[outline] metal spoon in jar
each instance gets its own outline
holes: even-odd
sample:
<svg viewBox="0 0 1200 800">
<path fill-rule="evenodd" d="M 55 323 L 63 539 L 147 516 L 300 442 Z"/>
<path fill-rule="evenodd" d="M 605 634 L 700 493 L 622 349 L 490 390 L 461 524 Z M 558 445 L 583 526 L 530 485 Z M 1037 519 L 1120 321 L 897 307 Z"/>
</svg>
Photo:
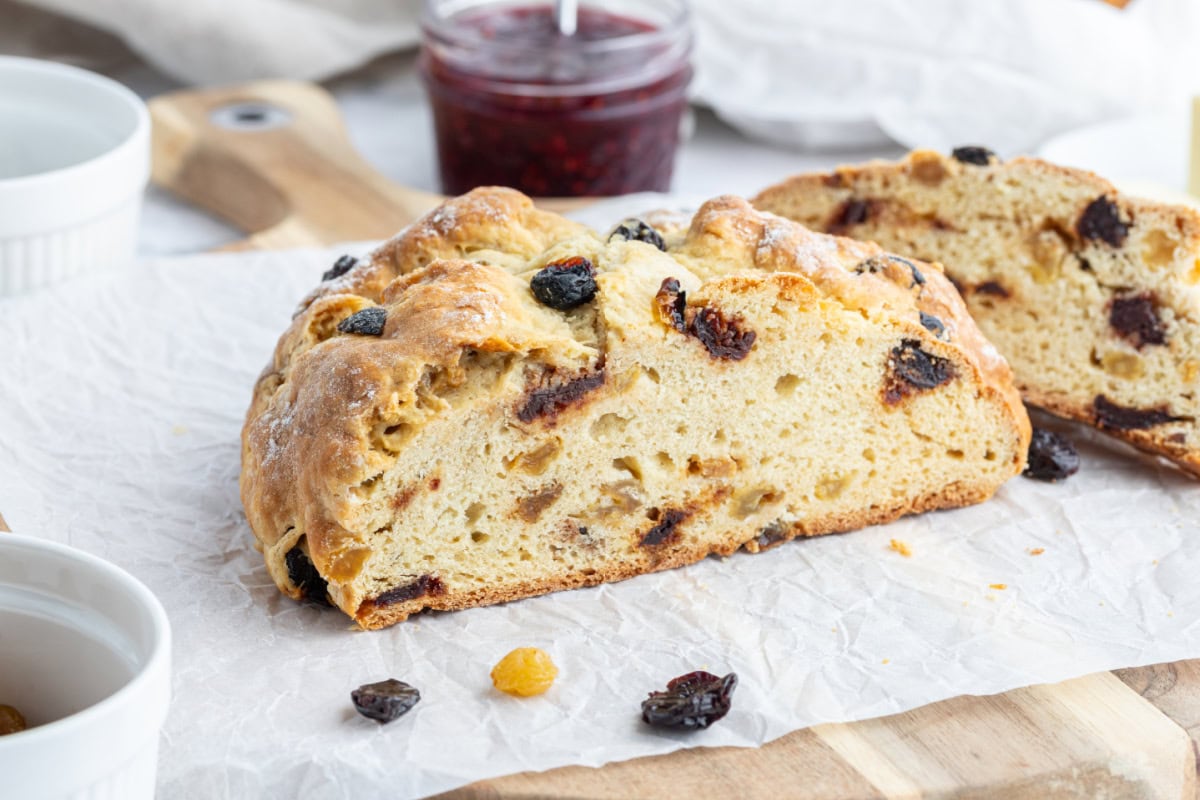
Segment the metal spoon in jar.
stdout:
<svg viewBox="0 0 1200 800">
<path fill-rule="evenodd" d="M 576 33 L 578 16 L 578 0 L 555 0 L 555 18 L 558 29 L 563 36 L 571 36 Z"/>
</svg>

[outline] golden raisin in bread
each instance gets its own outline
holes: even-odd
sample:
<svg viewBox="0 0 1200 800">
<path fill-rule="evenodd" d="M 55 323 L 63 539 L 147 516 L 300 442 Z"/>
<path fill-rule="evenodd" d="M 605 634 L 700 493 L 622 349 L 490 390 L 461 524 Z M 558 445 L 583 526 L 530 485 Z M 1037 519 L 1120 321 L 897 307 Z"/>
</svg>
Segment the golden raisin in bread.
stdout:
<svg viewBox="0 0 1200 800">
<path fill-rule="evenodd" d="M 321 284 L 303 305 L 257 385 L 243 436 L 242 500 L 272 576 L 284 593 L 332 602 L 366 628 L 387 626 L 425 608 L 453 609 L 499 602 L 671 568 L 743 548 L 755 552 L 796 537 L 848 530 L 915 512 L 982 501 L 1023 467 L 1030 428 L 1006 364 L 981 336 L 939 268 L 887 255 L 877 247 L 817 234 L 726 197 L 707 203 L 675 242 L 600 235 L 538 208 L 513 190 L 480 189 L 445 204 L 361 263 Z"/>
<path fill-rule="evenodd" d="M 1093 174 L 1023 157 L 1004 164 L 983 148 L 958 148 L 951 157 L 918 150 L 897 164 L 876 162 L 823 175 L 801 175 L 765 191 L 752 201 L 758 208 L 785 216 L 811 227 L 878 243 L 891 251 L 943 263 L 981 329 L 1011 363 L 1025 400 L 1062 416 L 1090 423 L 1148 452 L 1163 455 L 1194 474 L 1200 474 L 1200 264 L 1200 216 L 1190 208 L 1141 200 L 1119 194 L 1112 185 Z"/>
</svg>

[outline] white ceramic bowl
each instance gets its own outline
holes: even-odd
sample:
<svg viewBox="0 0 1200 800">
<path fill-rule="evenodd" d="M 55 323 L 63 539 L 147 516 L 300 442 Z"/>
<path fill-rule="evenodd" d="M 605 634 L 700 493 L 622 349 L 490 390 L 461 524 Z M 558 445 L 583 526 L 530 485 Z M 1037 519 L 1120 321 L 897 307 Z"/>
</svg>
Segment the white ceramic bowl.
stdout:
<svg viewBox="0 0 1200 800">
<path fill-rule="evenodd" d="M 40 60 L 0 56 L 0 297 L 44 286 L 86 271 L 126 266 L 135 255 L 138 217 L 150 162 L 150 121 L 145 105 L 134 93 L 118 83 L 82 69 Z"/>
<path fill-rule="evenodd" d="M 23 732 L 0 736 L 0 797 L 24 800 L 151 800 L 154 796 L 159 731 L 166 717 L 170 688 L 170 633 L 164 609 L 149 590 L 126 572 L 101 559 L 66 546 L 27 536 L 0 533 L 0 702 L 18 708 L 31 726 Z"/>
</svg>

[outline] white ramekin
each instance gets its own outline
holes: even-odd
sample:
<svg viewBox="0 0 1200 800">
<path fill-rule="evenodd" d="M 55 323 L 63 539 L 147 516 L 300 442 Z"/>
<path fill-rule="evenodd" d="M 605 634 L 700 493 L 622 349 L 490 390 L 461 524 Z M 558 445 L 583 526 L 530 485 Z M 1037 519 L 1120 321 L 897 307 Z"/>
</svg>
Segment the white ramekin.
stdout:
<svg viewBox="0 0 1200 800">
<path fill-rule="evenodd" d="M 136 251 L 138 216 L 150 165 L 150 121 L 145 105 L 133 92 L 108 78 L 74 67 L 34 59 L 0 56 L 0 296 L 15 294 L 54 283 L 83 272 L 125 266 L 131 263 Z"/>
<path fill-rule="evenodd" d="M 170 632 L 163 606 L 143 584 L 112 564 L 70 547 L 33 537 L 0 532 L 0 702 L 18 708 L 35 727 L 0 737 L 0 797 L 24 800 L 153 800 L 159 732 L 166 716 L 170 690 Z"/>
</svg>

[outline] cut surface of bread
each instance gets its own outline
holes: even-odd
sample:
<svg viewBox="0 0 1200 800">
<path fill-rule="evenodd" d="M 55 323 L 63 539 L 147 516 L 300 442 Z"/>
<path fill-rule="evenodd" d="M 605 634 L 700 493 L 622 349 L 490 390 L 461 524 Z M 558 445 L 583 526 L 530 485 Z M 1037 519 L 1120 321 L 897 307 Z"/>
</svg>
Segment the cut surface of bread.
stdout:
<svg viewBox="0 0 1200 800">
<path fill-rule="evenodd" d="M 875 162 L 822 175 L 801 175 L 762 192 L 752 202 L 759 208 L 796 220 L 810 227 L 873 242 L 900 254 L 941 262 L 962 293 L 980 328 L 1011 363 L 1025 400 L 1062 416 L 1089 423 L 1146 451 L 1165 456 L 1194 475 L 1200 475 L 1200 217 L 1192 208 L 1122 196 L 1111 184 L 1092 174 L 1024 157 L 1001 163 L 983 148 L 959 148 L 956 158 L 919 150 L 897 163 Z"/>
<path fill-rule="evenodd" d="M 1024 466 L 1030 426 L 1005 362 L 980 335 L 952 287 L 935 266 L 888 256 L 873 245 L 817 234 L 728 197 L 710 201 L 664 250 L 650 242 L 603 236 L 534 206 L 511 189 L 480 189 L 445 204 L 342 275 L 332 275 L 304 302 L 256 387 L 243 434 L 242 497 L 271 575 L 284 593 L 332 602 L 366 628 L 384 627 L 423 609 L 457 609 L 611 581 L 745 549 L 755 553 L 793 538 L 858 528 L 905 514 L 983 501 Z M 533 276 L 580 264 L 585 258 L 594 271 L 595 296 L 565 312 L 542 304 L 530 289 Z"/>
</svg>

